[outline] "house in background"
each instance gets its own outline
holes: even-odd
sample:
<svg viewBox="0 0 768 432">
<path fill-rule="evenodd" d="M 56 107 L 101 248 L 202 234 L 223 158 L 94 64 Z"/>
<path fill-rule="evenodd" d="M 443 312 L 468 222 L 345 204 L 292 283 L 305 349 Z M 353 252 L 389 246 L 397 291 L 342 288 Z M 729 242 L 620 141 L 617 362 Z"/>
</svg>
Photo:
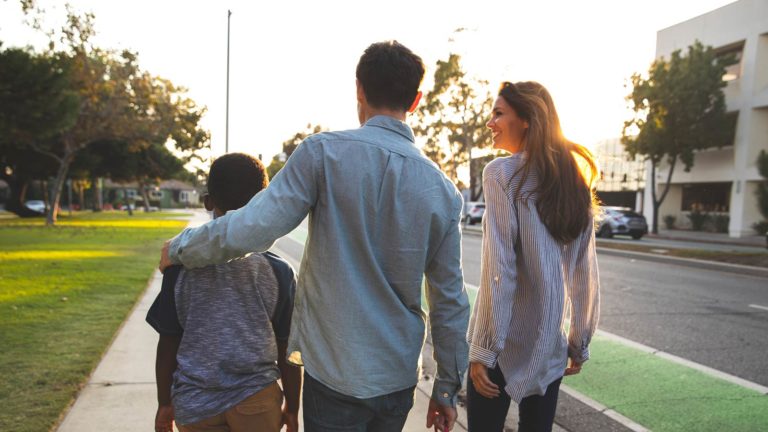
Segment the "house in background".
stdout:
<svg viewBox="0 0 768 432">
<path fill-rule="evenodd" d="M 679 49 L 684 50 L 697 40 L 714 47 L 722 54 L 734 54 L 739 61 L 728 69 L 724 79 L 729 82 L 724 90 L 728 111 L 737 118 L 734 138 L 731 146 L 700 151 L 695 155 L 694 165 L 689 173 L 675 168 L 670 184 L 670 191 L 659 211 L 659 217 L 675 216 L 678 221 L 686 221 L 691 209 L 729 215 L 728 233 L 732 238 L 755 234 L 751 226 L 762 219 L 758 209 L 755 193 L 758 184 L 762 179 L 757 169 L 756 160 L 761 150 L 768 150 L 768 0 L 740 0 L 708 13 L 658 31 L 656 56 L 668 58 L 672 52 Z M 657 190 L 662 190 L 668 174 L 666 167 L 662 164 L 657 172 Z M 652 216 L 652 205 L 645 205 L 644 212 L 649 221 Z M 651 203 L 651 189 L 646 187 L 645 202 Z M 647 177 L 651 166 L 647 166 Z"/>
<path fill-rule="evenodd" d="M 197 207 L 201 205 L 200 194 L 196 187 L 185 182 L 177 180 L 163 180 L 159 185 L 148 187 L 148 197 L 151 205 L 161 208 L 174 208 Z M 138 183 L 134 182 L 124 183 L 116 183 L 106 179 L 103 186 L 104 202 L 112 204 L 124 204 L 128 201 L 133 202 L 138 201 L 142 201 L 142 196 Z"/>
</svg>

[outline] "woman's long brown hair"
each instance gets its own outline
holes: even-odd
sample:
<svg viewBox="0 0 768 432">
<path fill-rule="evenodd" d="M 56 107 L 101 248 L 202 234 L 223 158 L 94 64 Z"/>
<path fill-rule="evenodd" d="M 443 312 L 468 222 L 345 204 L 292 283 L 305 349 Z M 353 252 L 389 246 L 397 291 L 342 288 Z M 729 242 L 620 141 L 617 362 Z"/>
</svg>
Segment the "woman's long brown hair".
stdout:
<svg viewBox="0 0 768 432">
<path fill-rule="evenodd" d="M 529 126 L 523 140 L 522 149 L 526 155 L 523 164 L 513 177 L 513 181 L 519 176 L 520 184 L 524 184 L 532 170 L 538 179 L 535 189 L 537 213 L 552 237 L 562 244 L 566 244 L 579 237 L 591 223 L 596 203 L 591 184 L 597 179 L 598 169 L 591 152 L 584 147 L 566 139 L 562 132 L 558 115 L 549 92 L 538 82 L 524 82 L 514 83 L 505 82 L 501 85 L 498 95 L 504 99 Z"/>
</svg>

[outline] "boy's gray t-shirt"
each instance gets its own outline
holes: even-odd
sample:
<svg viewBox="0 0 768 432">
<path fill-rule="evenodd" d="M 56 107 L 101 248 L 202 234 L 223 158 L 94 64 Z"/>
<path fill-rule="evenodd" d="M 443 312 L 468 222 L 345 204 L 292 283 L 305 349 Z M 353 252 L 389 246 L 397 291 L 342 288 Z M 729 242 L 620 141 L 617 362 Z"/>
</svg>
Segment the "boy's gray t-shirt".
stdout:
<svg viewBox="0 0 768 432">
<path fill-rule="evenodd" d="M 295 290 L 295 277 L 291 266 L 273 253 L 251 255 L 222 264 L 196 269 L 173 268 L 164 273 L 163 290 L 148 313 L 147 320 L 161 334 L 181 334 L 182 338 L 177 355 L 178 366 L 174 376 L 172 396 L 176 419 L 179 424 L 189 424 L 220 414 L 277 380 L 279 376 L 276 339 L 287 340 Z M 174 323 L 171 308 L 176 312 L 178 325 Z"/>
</svg>

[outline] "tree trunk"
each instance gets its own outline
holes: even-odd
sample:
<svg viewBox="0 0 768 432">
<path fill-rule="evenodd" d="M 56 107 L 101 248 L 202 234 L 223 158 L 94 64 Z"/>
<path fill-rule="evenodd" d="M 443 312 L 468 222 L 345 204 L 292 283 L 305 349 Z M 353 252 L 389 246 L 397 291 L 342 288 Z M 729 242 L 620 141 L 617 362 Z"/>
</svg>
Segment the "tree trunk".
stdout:
<svg viewBox="0 0 768 432">
<path fill-rule="evenodd" d="M 75 153 L 68 152 L 59 162 L 59 166 L 57 172 L 54 182 L 53 198 L 50 203 L 50 207 L 48 210 L 46 220 L 46 225 L 49 226 L 55 225 L 57 219 L 60 201 L 64 183 L 65 181 L 69 166 Z"/>
<path fill-rule="evenodd" d="M 658 209 L 660 205 L 657 200 L 656 187 L 656 161 L 651 160 L 652 165 L 651 174 L 651 184 L 652 204 L 653 208 L 652 223 L 652 234 L 658 234 Z"/>
<path fill-rule="evenodd" d="M 85 185 L 84 182 L 79 182 L 78 195 L 78 200 L 79 208 L 82 212 L 85 208 L 85 198 L 84 189 Z"/>
<path fill-rule="evenodd" d="M 142 197 L 143 197 L 144 205 L 144 209 L 145 213 L 149 213 L 150 212 L 149 205 L 150 207 L 149 201 L 149 197 L 147 189 L 145 183 L 142 181 L 138 181 L 139 185 Z"/>
<path fill-rule="evenodd" d="M 101 184 L 102 186 L 101 178 L 97 177 L 93 177 L 92 181 L 93 197 L 92 209 L 94 212 L 98 212 L 102 211 L 103 207 L 103 194 Z"/>
</svg>

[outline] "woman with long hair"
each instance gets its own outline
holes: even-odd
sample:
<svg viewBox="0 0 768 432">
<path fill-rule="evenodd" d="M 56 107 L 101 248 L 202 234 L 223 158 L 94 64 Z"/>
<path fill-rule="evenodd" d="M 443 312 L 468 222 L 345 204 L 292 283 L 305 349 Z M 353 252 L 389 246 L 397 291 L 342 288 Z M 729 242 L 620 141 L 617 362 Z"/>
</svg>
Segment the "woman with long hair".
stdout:
<svg viewBox="0 0 768 432">
<path fill-rule="evenodd" d="M 486 208 L 483 221 L 481 281 L 468 333 L 470 348 L 470 371 L 467 383 L 469 432 L 501 432 L 512 399 L 519 404 L 519 431 L 551 431 L 562 376 L 579 373 L 589 355 L 588 346 L 597 324 L 599 309 L 599 284 L 594 242 L 594 217 L 595 199 L 591 189 L 598 170 L 591 153 L 585 148 L 564 138 L 551 95 L 541 84 L 534 82 L 505 83 L 501 85 L 488 126 L 493 131 L 493 148 L 512 153 L 507 157 L 497 158 L 488 164 L 482 174 Z"/>
</svg>

